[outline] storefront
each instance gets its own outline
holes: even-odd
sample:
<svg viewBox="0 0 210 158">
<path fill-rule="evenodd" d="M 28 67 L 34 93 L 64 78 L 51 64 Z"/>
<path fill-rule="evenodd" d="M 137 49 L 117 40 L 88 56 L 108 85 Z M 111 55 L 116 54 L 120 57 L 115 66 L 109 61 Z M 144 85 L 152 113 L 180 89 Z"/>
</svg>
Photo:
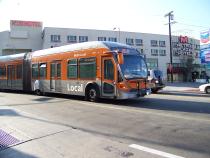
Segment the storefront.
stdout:
<svg viewBox="0 0 210 158">
<path fill-rule="evenodd" d="M 167 66 L 167 80 L 170 81 L 171 81 L 171 72 L 173 75 L 173 81 L 178 82 L 185 82 L 194 81 L 194 77 L 198 77 L 201 71 L 200 67 L 199 50 L 199 45 L 195 44 L 193 40 L 186 36 L 181 36 L 177 37 L 174 37 L 172 41 L 173 59 L 173 63 L 171 67 L 169 63 Z M 193 72 L 197 73 L 195 74 L 197 75 L 192 75 Z"/>
</svg>

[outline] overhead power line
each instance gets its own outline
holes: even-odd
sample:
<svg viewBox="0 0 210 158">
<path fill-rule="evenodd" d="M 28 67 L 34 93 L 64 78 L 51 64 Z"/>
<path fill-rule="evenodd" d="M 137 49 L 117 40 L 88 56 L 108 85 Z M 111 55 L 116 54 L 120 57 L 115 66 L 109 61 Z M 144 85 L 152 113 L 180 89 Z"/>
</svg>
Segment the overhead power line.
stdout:
<svg viewBox="0 0 210 158">
<path fill-rule="evenodd" d="M 210 27 L 210 26 L 208 27 L 207 26 L 195 25 L 183 23 L 178 22 L 178 24 L 189 26 L 196 27 L 204 28 L 208 28 L 209 29 Z"/>
</svg>

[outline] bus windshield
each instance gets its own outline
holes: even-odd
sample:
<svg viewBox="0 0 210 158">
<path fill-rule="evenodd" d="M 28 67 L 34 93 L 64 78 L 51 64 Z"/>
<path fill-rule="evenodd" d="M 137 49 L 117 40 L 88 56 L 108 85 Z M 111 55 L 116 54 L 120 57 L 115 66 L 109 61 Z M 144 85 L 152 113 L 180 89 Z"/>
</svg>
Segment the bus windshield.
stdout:
<svg viewBox="0 0 210 158">
<path fill-rule="evenodd" d="M 124 55 L 124 64 L 120 65 L 121 69 L 121 70 L 123 74 L 126 79 L 142 78 L 146 78 L 147 76 L 147 67 L 145 62 L 143 58 L 139 55 Z"/>
</svg>

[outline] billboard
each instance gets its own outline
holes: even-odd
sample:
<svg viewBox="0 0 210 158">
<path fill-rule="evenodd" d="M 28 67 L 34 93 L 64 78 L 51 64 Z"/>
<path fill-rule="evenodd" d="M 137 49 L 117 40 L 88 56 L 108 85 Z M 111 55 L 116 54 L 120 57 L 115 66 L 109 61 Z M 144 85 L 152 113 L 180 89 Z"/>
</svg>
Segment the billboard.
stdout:
<svg viewBox="0 0 210 158">
<path fill-rule="evenodd" d="M 206 63 L 210 64 L 210 49 L 205 49 L 207 50 L 201 50 L 200 55 L 201 63 Z"/>
<path fill-rule="evenodd" d="M 193 56 L 193 44 L 191 43 L 190 42 L 189 38 L 186 36 L 179 36 L 178 38 L 178 42 L 173 42 L 173 50 L 174 56 Z"/>
<path fill-rule="evenodd" d="M 209 44 L 210 42 L 210 30 L 206 31 L 200 33 L 200 38 L 201 44 Z"/>
<path fill-rule="evenodd" d="M 200 55 L 201 63 L 205 63 L 207 67 L 207 69 L 209 68 L 210 64 L 210 28 L 208 31 L 204 31 L 200 33 L 200 43 L 201 43 L 200 48 L 201 52 L 200 50 Z"/>
</svg>

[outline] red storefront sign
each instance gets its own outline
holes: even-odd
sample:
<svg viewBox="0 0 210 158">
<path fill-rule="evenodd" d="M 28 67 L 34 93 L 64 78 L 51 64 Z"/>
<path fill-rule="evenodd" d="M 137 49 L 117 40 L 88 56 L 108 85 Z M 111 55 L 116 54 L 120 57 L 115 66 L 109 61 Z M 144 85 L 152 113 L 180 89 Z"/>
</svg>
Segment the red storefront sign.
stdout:
<svg viewBox="0 0 210 158">
<path fill-rule="evenodd" d="M 42 27 L 42 22 L 30 21 L 23 21 L 15 20 L 11 20 L 10 22 L 12 26 L 20 26 L 35 27 Z"/>
<path fill-rule="evenodd" d="M 180 36 L 179 38 L 179 42 L 182 43 L 188 43 L 188 37 L 186 36 Z"/>
</svg>

